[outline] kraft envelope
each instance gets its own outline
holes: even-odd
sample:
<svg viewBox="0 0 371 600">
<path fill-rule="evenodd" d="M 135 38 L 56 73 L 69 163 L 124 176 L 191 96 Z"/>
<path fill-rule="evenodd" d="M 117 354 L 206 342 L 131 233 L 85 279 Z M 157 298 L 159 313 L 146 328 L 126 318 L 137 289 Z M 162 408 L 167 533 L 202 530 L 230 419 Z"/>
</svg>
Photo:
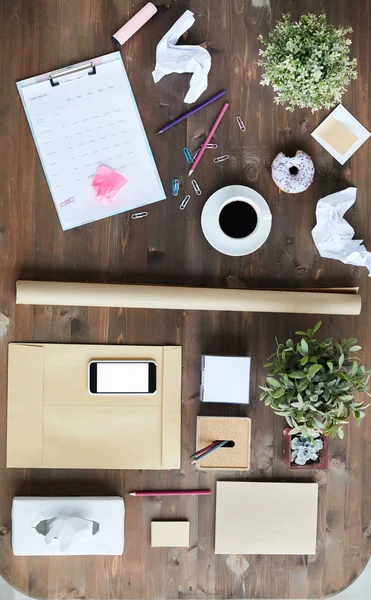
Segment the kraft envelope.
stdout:
<svg viewBox="0 0 371 600">
<path fill-rule="evenodd" d="M 215 541 L 215 554 L 233 554 L 312 555 L 316 553 L 318 494 L 318 484 L 314 483 L 230 482 L 217 482 Z"/>
<path fill-rule="evenodd" d="M 86 468 L 155 469 L 180 468 L 181 380 L 181 347 L 120 346 L 51 344 L 9 344 L 7 467 L 40 468 Z M 94 359 L 118 360 L 123 359 L 154 360 L 157 365 L 157 389 L 154 395 L 119 395 L 113 396 L 91 395 L 88 390 L 88 363 Z"/>
</svg>

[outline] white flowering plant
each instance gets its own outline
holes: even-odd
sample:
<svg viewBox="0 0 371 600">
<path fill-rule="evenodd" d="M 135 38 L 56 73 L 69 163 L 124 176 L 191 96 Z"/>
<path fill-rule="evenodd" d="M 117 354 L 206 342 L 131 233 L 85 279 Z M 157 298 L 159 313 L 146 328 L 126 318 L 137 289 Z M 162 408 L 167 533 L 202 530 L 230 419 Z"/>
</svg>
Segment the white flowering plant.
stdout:
<svg viewBox="0 0 371 600">
<path fill-rule="evenodd" d="M 264 68 L 260 84 L 264 86 L 271 85 L 276 95 L 274 100 L 278 104 L 287 104 L 287 110 L 294 111 L 296 107 L 309 108 L 314 112 L 323 108 L 329 109 L 339 102 L 351 81 L 357 78 L 357 60 L 350 57 L 351 40 L 346 36 L 353 31 L 351 27 L 335 27 L 327 23 L 326 15 L 303 14 L 298 22 L 291 21 L 291 13 L 282 14 L 282 18 L 270 32 L 266 39 L 261 34 L 259 38 L 264 48 L 259 50 L 260 59 L 257 64 Z"/>
</svg>

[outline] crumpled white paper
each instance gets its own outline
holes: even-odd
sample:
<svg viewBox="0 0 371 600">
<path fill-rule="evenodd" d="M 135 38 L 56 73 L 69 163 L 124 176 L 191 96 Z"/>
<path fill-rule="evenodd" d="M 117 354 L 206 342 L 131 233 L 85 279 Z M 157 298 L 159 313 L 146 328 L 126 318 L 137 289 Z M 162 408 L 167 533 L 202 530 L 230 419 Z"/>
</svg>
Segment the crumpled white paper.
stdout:
<svg viewBox="0 0 371 600">
<path fill-rule="evenodd" d="M 342 191 L 327 196 L 319 200 L 317 204 L 316 211 L 317 224 L 312 231 L 313 240 L 319 252 L 322 257 L 338 259 L 345 264 L 349 264 L 368 267 L 370 277 L 371 275 L 371 253 L 367 251 L 361 240 L 354 240 L 355 231 L 351 226 L 343 217 L 345 213 L 354 203 L 356 199 L 356 188 L 350 187 Z"/>
<path fill-rule="evenodd" d="M 194 24 L 195 20 L 192 12 L 187 10 L 174 24 L 157 45 L 156 56 L 156 67 L 152 74 L 155 82 L 156 83 L 166 75 L 172 73 L 193 73 L 190 82 L 190 86 L 184 100 L 185 103 L 192 103 L 196 101 L 203 92 L 207 89 L 208 81 L 208 75 L 211 65 L 211 57 L 208 51 L 204 48 L 200 46 L 188 45 L 176 45 L 179 38 Z"/>
<path fill-rule="evenodd" d="M 79 517 L 57 517 L 51 520 L 46 534 L 44 538 L 46 544 L 50 544 L 55 538 L 59 541 L 60 550 L 63 552 L 67 550 L 75 536 L 82 534 L 89 537 L 93 535 L 93 521 L 84 519 Z"/>
</svg>

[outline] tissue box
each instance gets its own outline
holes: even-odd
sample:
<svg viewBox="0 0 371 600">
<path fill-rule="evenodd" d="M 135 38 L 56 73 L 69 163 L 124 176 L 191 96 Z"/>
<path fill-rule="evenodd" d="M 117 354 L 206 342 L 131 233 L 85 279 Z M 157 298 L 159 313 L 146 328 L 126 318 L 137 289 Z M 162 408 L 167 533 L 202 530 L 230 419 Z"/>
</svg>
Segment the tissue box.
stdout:
<svg viewBox="0 0 371 600">
<path fill-rule="evenodd" d="M 14 497 L 12 505 L 12 544 L 14 556 L 56 556 L 79 555 L 122 555 L 124 547 L 124 500 L 120 497 Z M 55 519 L 63 516 L 69 525 L 61 534 L 60 538 L 53 537 L 49 543 L 45 538 Z M 81 523 L 91 522 L 91 528 L 83 527 L 71 534 L 75 525 L 80 519 L 84 519 Z"/>
</svg>

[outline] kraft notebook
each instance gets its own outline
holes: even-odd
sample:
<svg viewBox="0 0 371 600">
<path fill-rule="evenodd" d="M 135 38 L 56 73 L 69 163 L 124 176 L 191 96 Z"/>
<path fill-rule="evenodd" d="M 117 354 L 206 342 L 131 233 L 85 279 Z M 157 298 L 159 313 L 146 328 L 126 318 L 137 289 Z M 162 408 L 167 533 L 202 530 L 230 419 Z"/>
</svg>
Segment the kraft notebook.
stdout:
<svg viewBox="0 0 371 600">
<path fill-rule="evenodd" d="M 7 467 L 36 468 L 141 469 L 180 469 L 181 389 L 181 347 L 131 346 L 48 344 L 14 344 L 9 344 L 8 385 Z M 113 396 L 93 395 L 88 392 L 88 363 L 94 359 L 118 360 L 123 359 L 154 360 L 157 365 L 157 388 L 154 394 L 117 395 Z"/>
<path fill-rule="evenodd" d="M 290 555 L 314 555 L 316 551 L 318 499 L 318 483 L 246 482 L 218 481 L 216 492 L 215 554 Z"/>
<path fill-rule="evenodd" d="M 123 62 L 118 51 L 50 73 L 47 73 L 18 82 L 17 86 L 63 231 L 148 204 L 162 200 L 166 197 Z M 98 168 L 102 165 L 117 172 L 128 181 L 108 203 L 99 203 L 91 184 Z"/>
</svg>

